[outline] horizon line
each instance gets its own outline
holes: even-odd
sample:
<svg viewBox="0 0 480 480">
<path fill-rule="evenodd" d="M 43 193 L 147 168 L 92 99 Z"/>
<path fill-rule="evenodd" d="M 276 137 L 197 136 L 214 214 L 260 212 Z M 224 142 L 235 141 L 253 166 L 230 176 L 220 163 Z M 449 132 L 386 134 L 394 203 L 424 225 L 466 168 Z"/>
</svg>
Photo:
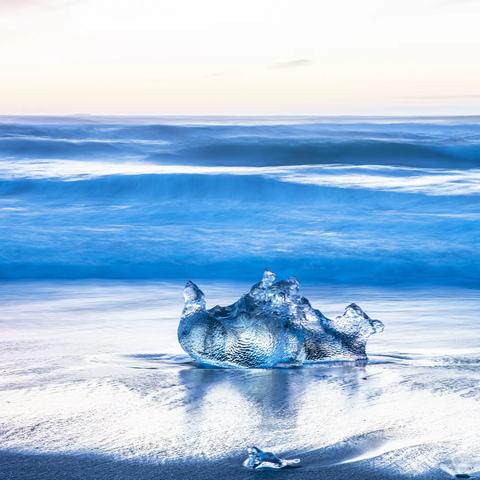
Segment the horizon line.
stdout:
<svg viewBox="0 0 480 480">
<path fill-rule="evenodd" d="M 0 113 L 0 118 L 3 117 L 178 117 L 190 117 L 205 118 L 209 117 L 224 118 L 301 118 L 363 118 L 421 118 L 462 117 L 480 117 L 480 112 L 476 113 L 465 113 L 413 114 L 302 114 L 298 113 L 292 114 L 287 113 L 275 114 L 271 113 L 233 114 L 221 114 L 209 113 L 202 114 L 194 113 L 190 114 L 154 113 Z"/>
</svg>

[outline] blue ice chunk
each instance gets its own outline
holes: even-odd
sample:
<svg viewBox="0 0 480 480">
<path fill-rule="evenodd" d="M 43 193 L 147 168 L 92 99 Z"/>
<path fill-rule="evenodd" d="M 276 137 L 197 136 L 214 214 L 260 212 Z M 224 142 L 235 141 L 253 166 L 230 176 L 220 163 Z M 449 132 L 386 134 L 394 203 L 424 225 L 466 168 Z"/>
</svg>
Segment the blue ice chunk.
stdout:
<svg viewBox="0 0 480 480">
<path fill-rule="evenodd" d="M 369 336 L 383 330 L 382 322 L 371 319 L 356 303 L 347 306 L 343 315 L 330 319 L 312 307 L 307 299 L 299 295 L 299 283 L 294 277 L 276 282 L 274 273 L 266 269 L 261 280 L 236 302 L 227 307 L 215 306 L 207 311 L 204 293 L 192 282 L 187 282 L 184 291 L 185 304 L 178 330 L 178 338 L 182 348 L 200 364 L 224 367 L 271 368 L 280 365 L 298 365 L 307 362 L 330 360 L 349 360 L 366 359 L 366 343 Z"/>
<path fill-rule="evenodd" d="M 280 458 L 272 452 L 264 452 L 259 448 L 254 446 L 248 448 L 248 455 L 247 459 L 243 462 L 243 466 L 247 468 L 256 470 L 259 469 L 278 469 L 283 468 L 289 466 L 297 465 L 300 463 L 300 459 L 291 459 L 289 460 Z"/>
</svg>

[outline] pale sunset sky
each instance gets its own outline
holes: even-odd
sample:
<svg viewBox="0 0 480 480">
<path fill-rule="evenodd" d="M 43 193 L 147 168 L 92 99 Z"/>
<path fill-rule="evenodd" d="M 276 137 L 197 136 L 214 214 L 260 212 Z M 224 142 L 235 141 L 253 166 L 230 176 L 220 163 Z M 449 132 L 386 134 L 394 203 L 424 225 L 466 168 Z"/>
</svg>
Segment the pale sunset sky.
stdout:
<svg viewBox="0 0 480 480">
<path fill-rule="evenodd" d="M 398 114 L 480 114 L 480 0 L 31 0 L 0 0 L 0 114 L 325 114 L 393 115 Z"/>
</svg>

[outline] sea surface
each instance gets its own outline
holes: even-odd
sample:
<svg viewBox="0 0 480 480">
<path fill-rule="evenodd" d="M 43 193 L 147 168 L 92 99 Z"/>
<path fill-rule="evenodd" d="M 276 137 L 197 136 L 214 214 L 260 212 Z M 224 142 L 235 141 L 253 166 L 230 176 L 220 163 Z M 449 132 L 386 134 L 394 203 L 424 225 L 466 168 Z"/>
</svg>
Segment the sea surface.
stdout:
<svg viewBox="0 0 480 480">
<path fill-rule="evenodd" d="M 88 278 L 137 279 L 196 278 L 234 280 L 254 280 L 266 264 L 280 275 L 295 275 L 301 280 L 330 284 L 413 285 L 413 284 L 480 287 L 480 117 L 398 119 L 374 118 L 262 118 L 122 118 L 74 117 L 70 118 L 0 117 L 0 279 L 77 279 Z"/>
<path fill-rule="evenodd" d="M 33 480 L 189 478 L 194 479 L 250 479 L 274 477 L 242 469 L 241 463 L 250 444 L 303 462 L 300 468 L 275 473 L 276 479 L 447 479 L 463 473 L 480 479 L 480 117 L 411 118 L 221 117 L 76 117 L 0 117 L 0 479 Z M 258 280 L 267 265 L 281 278 L 296 275 L 304 295 L 327 316 L 339 315 L 351 301 L 385 324 L 385 331 L 369 339 L 367 364 L 331 363 L 269 370 L 199 369 L 181 350 L 176 337 L 185 281 L 192 279 L 205 291 L 208 306 L 232 303 Z"/>
</svg>

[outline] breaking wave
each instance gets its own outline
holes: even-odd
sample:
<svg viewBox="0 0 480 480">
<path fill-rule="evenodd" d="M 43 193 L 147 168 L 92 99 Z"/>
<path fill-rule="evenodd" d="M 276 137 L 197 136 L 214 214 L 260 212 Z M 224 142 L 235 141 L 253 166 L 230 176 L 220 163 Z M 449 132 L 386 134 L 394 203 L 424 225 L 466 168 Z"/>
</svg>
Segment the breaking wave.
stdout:
<svg viewBox="0 0 480 480">
<path fill-rule="evenodd" d="M 117 119 L 115 123 L 85 123 L 68 119 L 61 122 L 29 124 L 0 123 L 0 155 L 33 158 L 74 158 L 137 157 L 153 161 L 197 165 L 249 166 L 316 165 L 339 163 L 358 165 L 362 164 L 425 167 L 466 168 L 478 166 L 480 159 L 480 134 L 475 122 L 457 123 L 362 123 L 295 123 L 288 125 L 259 124 L 255 125 L 181 124 L 125 124 Z"/>
</svg>

